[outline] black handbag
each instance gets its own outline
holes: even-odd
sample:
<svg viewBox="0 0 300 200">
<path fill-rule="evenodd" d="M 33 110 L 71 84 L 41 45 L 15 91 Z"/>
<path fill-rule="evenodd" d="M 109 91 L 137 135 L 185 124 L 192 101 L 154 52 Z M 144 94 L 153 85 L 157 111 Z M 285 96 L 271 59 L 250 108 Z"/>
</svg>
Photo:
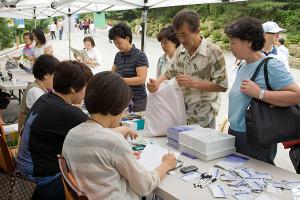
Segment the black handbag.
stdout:
<svg viewBox="0 0 300 200">
<path fill-rule="evenodd" d="M 0 199 L 3 200 L 31 200 L 36 188 L 36 184 L 33 182 L 23 178 L 21 176 L 14 174 L 15 173 L 11 174 L 0 173 Z"/>
<path fill-rule="evenodd" d="M 253 98 L 250 103 L 246 110 L 245 116 L 246 126 L 247 142 L 249 145 L 260 146 L 264 146 L 266 147 L 278 143 L 292 140 L 300 138 L 300 106 L 296 105 L 285 107 L 278 107 L 259 100 L 254 98 Z M 268 90 L 273 90 L 269 84 L 268 71 L 267 64 L 269 59 L 269 57 L 263 60 L 258 66 L 251 79 L 253 82 L 255 79 L 262 66 L 264 65 L 264 76 L 266 85 Z"/>
</svg>

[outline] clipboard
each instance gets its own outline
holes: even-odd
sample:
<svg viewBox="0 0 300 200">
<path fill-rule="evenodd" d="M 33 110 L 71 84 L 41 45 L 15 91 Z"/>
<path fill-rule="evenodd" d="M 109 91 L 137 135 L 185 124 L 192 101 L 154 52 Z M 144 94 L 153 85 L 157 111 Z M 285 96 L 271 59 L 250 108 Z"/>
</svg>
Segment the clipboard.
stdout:
<svg viewBox="0 0 300 200">
<path fill-rule="evenodd" d="M 82 58 L 83 63 L 84 62 L 90 59 L 89 58 L 89 57 L 86 51 L 82 50 L 78 50 L 74 48 L 70 47 L 70 49 L 73 53 L 75 58 L 79 57 Z"/>
</svg>

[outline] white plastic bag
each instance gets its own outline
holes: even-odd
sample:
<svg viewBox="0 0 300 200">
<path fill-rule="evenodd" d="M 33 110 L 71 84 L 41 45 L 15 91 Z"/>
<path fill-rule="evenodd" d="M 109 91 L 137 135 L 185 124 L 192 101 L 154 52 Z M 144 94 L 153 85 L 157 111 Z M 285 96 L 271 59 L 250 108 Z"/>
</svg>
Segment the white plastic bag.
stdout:
<svg viewBox="0 0 300 200">
<path fill-rule="evenodd" d="M 177 83 L 176 79 L 174 78 L 170 80 L 163 82 L 157 91 L 148 95 L 148 97 L 145 115 L 145 128 L 143 134 L 145 136 L 151 137 L 160 136 L 165 136 L 168 128 L 179 126 L 187 124 L 186 109 L 185 110 L 184 98 L 181 89 Z"/>
</svg>

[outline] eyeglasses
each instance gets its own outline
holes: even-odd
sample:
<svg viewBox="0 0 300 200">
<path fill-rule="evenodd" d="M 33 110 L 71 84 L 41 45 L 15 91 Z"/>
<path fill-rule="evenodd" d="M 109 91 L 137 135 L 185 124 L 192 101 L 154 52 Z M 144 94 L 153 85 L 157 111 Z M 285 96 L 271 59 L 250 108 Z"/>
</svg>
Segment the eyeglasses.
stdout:
<svg viewBox="0 0 300 200">
<path fill-rule="evenodd" d="M 191 33 L 193 34 L 180 33 L 176 33 L 177 38 L 180 39 L 185 39 L 190 37 L 195 34 Z"/>
<path fill-rule="evenodd" d="M 266 34 L 270 34 L 274 35 L 278 34 L 279 36 L 279 33 L 276 33 L 266 32 Z"/>
</svg>

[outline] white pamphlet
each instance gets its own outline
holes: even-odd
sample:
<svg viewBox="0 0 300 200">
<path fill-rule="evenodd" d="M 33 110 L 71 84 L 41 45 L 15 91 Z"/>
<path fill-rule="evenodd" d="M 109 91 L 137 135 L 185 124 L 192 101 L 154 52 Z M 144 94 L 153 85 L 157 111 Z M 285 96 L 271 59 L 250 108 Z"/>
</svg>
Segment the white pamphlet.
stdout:
<svg viewBox="0 0 300 200">
<path fill-rule="evenodd" d="M 249 158 L 241 156 L 234 154 L 230 154 L 232 155 L 229 155 L 224 158 L 219 162 L 215 165 L 215 167 L 219 167 L 224 169 L 227 170 L 232 170 L 242 166 L 249 160 Z"/>
<path fill-rule="evenodd" d="M 145 148 L 142 153 L 141 152 L 140 158 L 138 161 L 146 170 L 151 171 L 157 168 L 161 163 L 162 159 L 164 155 L 169 153 L 169 152 L 174 154 L 177 159 L 180 154 L 180 153 L 169 150 L 162 147 L 156 144 L 147 144 Z"/>
</svg>

